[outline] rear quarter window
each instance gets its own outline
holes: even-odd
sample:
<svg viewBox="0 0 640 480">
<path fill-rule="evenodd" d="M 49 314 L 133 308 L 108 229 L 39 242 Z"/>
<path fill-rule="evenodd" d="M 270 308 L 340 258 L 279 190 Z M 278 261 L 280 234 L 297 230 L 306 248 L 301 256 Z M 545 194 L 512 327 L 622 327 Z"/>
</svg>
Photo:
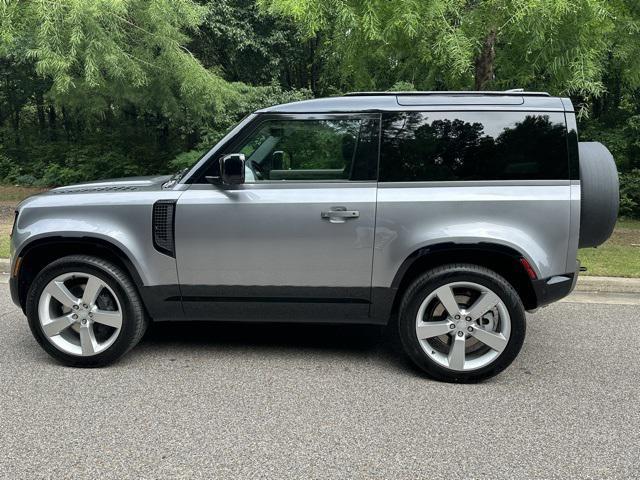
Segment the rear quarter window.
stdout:
<svg viewBox="0 0 640 480">
<path fill-rule="evenodd" d="M 380 182 L 484 180 L 538 180 L 569 179 L 569 174 L 565 118 L 563 113 L 489 112 L 401 112 L 383 114 L 380 166 Z"/>
</svg>

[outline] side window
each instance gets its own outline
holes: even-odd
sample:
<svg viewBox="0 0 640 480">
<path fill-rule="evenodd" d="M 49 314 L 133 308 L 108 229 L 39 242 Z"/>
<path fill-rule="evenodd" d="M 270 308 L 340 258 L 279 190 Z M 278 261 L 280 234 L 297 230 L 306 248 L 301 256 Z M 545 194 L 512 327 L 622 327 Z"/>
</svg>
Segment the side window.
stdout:
<svg viewBox="0 0 640 480">
<path fill-rule="evenodd" d="M 490 112 L 402 112 L 383 115 L 380 167 L 380 181 L 394 182 L 415 181 L 495 180 L 524 180 L 569 179 L 565 118 L 562 113 Z"/>
<path fill-rule="evenodd" d="M 246 178 L 248 182 L 273 181 L 338 181 L 375 180 L 377 176 L 377 160 L 379 120 L 370 118 L 345 118 L 335 119 L 270 119 L 263 122 L 245 139 L 233 147 L 233 151 L 245 154 L 247 167 Z"/>
</svg>

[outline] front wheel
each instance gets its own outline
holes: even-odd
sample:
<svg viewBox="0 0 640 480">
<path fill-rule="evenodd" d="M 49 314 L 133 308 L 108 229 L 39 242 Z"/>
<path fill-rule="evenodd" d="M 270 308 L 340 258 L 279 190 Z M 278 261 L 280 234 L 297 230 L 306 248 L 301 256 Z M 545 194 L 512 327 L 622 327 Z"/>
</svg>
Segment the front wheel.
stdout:
<svg viewBox="0 0 640 480">
<path fill-rule="evenodd" d="M 26 309 L 30 328 L 35 338 L 50 355 L 65 364 L 78 367 L 94 367 L 106 365 L 116 360 L 138 343 L 145 331 L 147 322 L 137 290 L 127 275 L 119 267 L 108 261 L 93 256 L 75 255 L 62 258 L 53 262 L 39 273 L 30 288 L 27 298 Z"/>
<path fill-rule="evenodd" d="M 525 311 L 518 294 L 508 282 L 495 272 L 480 266 L 468 264 L 444 265 L 420 276 L 407 290 L 400 307 L 398 321 L 400 337 L 406 353 L 422 370 L 435 379 L 453 382 L 477 382 L 496 375 L 512 363 L 521 349 L 525 335 Z"/>
</svg>

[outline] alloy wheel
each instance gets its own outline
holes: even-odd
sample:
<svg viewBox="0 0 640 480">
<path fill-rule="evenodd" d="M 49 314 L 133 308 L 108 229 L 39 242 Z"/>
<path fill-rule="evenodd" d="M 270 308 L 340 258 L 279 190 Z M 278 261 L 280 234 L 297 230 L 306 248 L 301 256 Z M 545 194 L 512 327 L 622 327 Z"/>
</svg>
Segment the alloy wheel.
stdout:
<svg viewBox="0 0 640 480">
<path fill-rule="evenodd" d="M 59 276 L 50 281 L 43 290 L 40 296 L 38 306 L 39 322 L 45 337 L 58 349 L 68 354 L 80 356 L 93 356 L 106 350 L 115 342 L 121 330 L 123 321 L 123 312 L 118 298 L 105 281 L 94 275 L 81 272 L 70 272 Z"/>
<path fill-rule="evenodd" d="M 416 333 L 421 347 L 426 354 L 443 367 L 457 371 L 467 371 L 479 369 L 493 362 L 504 350 L 508 343 L 511 331 L 511 322 L 507 307 L 497 294 L 485 286 L 471 282 L 455 282 L 441 286 L 429 294 L 421 304 L 416 317 Z"/>
</svg>

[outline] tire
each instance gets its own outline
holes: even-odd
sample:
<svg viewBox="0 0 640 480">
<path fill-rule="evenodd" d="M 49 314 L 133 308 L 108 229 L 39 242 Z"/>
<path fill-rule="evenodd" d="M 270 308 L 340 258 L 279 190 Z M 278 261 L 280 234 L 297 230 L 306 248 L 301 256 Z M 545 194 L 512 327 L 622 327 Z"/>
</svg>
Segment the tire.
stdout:
<svg viewBox="0 0 640 480">
<path fill-rule="evenodd" d="M 100 367 L 113 363 L 137 344 L 144 334 L 148 321 L 137 289 L 129 277 L 121 268 L 106 260 L 97 257 L 82 255 L 65 256 L 51 263 L 38 274 L 30 287 L 26 301 L 26 312 L 30 328 L 35 338 L 47 353 L 63 364 L 74 367 Z M 84 305 L 84 294 L 90 299 L 89 278 L 95 285 L 95 303 Z M 68 306 L 57 300 L 65 290 L 60 285 L 66 288 L 66 292 L 73 295 L 64 299 Z M 62 318 L 70 324 L 59 327 Z M 76 300 L 79 305 L 73 305 L 72 299 Z M 51 333 L 59 328 L 61 333 Z M 81 319 L 70 320 L 74 316 Z M 102 336 L 106 340 L 101 344 Z"/>
<path fill-rule="evenodd" d="M 511 364 L 521 349 L 526 333 L 526 319 L 524 307 L 518 294 L 506 280 L 495 272 L 483 267 L 471 264 L 450 264 L 430 270 L 415 280 L 405 292 L 398 312 L 398 330 L 403 349 L 412 361 L 430 377 L 440 381 L 462 383 L 474 383 L 495 376 Z M 461 341 L 463 351 L 471 349 L 463 355 L 462 370 L 448 366 L 452 363 L 451 350 L 456 338 Z M 437 293 L 454 291 L 454 304 L 462 318 L 458 321 L 447 310 Z M 494 297 L 499 301 L 496 306 L 472 321 L 467 321 L 467 315 L 475 315 L 473 307 L 480 311 L 484 308 L 477 302 L 483 294 L 486 298 L 485 304 L 489 304 Z M 430 338 L 418 339 L 418 329 L 435 327 L 446 332 Z M 480 336 L 485 340 L 500 341 L 500 345 L 494 350 L 475 337 Z M 428 322 L 417 321 L 420 313 Z M 430 310 L 435 315 L 440 312 L 437 317 L 428 317 Z M 490 330 L 489 324 L 495 325 L 495 331 Z M 424 306 L 425 310 L 419 311 Z"/>
<path fill-rule="evenodd" d="M 579 157 L 581 192 L 580 234 L 579 239 L 579 248 L 597 247 L 606 241 L 611 235 L 617 220 L 619 205 L 619 179 L 614 159 L 608 149 L 599 142 L 579 142 Z"/>
</svg>

